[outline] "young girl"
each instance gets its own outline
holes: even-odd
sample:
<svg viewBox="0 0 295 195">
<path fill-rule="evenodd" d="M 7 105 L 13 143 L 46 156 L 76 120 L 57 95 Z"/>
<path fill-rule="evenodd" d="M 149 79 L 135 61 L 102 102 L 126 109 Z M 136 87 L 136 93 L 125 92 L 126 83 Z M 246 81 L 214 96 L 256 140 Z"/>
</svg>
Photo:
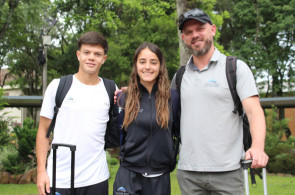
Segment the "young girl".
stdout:
<svg viewBox="0 0 295 195">
<path fill-rule="evenodd" d="M 121 114 L 124 118 L 122 126 L 125 134 L 119 156 L 121 160 L 121 164 L 118 170 L 113 187 L 114 194 L 123 194 L 124 191 L 131 195 L 170 195 L 170 171 L 174 170 L 173 159 L 174 151 L 172 138 L 173 120 L 173 115 L 172 104 L 170 99 L 171 93 L 167 70 L 162 52 L 156 45 L 149 43 L 143 43 L 137 49 L 134 55 L 133 64 L 133 69 L 130 78 L 130 82 L 126 92 L 118 95 L 119 99 L 118 104 L 122 109 Z"/>
</svg>

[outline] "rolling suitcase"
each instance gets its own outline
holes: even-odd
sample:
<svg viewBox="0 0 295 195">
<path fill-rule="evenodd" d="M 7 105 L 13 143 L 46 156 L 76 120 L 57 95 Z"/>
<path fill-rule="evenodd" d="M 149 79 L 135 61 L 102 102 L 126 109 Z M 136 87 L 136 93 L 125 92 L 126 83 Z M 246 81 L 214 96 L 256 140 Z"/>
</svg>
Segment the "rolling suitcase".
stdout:
<svg viewBox="0 0 295 195">
<path fill-rule="evenodd" d="M 71 154 L 71 195 L 74 195 L 74 178 L 75 160 L 75 156 L 76 146 L 74 145 L 66 144 L 62 144 L 54 143 L 53 145 L 52 143 L 53 155 L 53 164 L 52 181 L 53 179 L 51 194 L 54 195 L 56 194 L 56 151 L 60 145 L 60 147 L 66 147 L 70 148 Z"/>
<path fill-rule="evenodd" d="M 245 160 L 241 162 L 244 174 L 244 180 L 245 194 L 248 195 L 249 195 L 249 190 L 248 173 L 248 168 L 251 166 L 252 160 Z M 267 195 L 267 189 L 266 172 L 266 168 L 264 168 L 266 167 L 262 168 L 262 175 L 263 173 L 262 177 L 263 181 L 264 195 Z"/>
</svg>

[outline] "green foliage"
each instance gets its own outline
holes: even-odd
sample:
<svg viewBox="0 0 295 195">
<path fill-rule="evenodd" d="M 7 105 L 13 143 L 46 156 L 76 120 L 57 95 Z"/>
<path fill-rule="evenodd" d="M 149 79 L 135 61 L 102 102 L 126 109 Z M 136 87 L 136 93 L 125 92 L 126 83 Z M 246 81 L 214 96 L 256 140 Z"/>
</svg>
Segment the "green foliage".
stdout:
<svg viewBox="0 0 295 195">
<path fill-rule="evenodd" d="M 179 64 L 177 27 L 175 21 L 176 17 L 175 2 L 171 0 L 163 0 L 159 1 L 151 0 L 140 0 L 136 1 L 130 0 L 115 0 L 103 1 L 99 3 L 95 0 L 81 1 L 59 0 L 55 2 L 56 7 L 54 12 L 59 14 L 64 20 L 59 24 L 63 26 L 63 32 L 57 32 L 63 39 L 59 41 L 61 48 L 56 47 L 49 52 L 49 66 L 48 70 L 49 74 L 49 80 L 62 75 L 76 72 L 78 69 L 78 62 L 75 54 L 77 41 L 79 36 L 84 33 L 91 30 L 97 31 L 104 35 L 107 39 L 109 44 L 109 49 L 107 61 L 102 67 L 99 74 L 103 77 L 114 79 L 119 87 L 128 84 L 130 72 L 132 65 L 133 55 L 137 47 L 143 42 L 151 42 L 157 44 L 164 53 L 170 77 L 171 79 Z M 76 33 L 71 34 L 65 33 L 70 31 L 75 28 Z"/>
<path fill-rule="evenodd" d="M 218 9 L 223 10 L 228 10 L 230 14 L 230 19 L 226 20 L 221 31 L 222 34 L 220 39 L 226 50 L 244 60 L 250 67 L 254 73 L 255 77 L 266 81 L 261 85 L 269 84 L 269 88 L 265 96 L 283 96 L 283 90 L 286 89 L 290 90 L 295 85 L 294 80 L 294 57 L 295 50 L 294 45 L 295 41 L 294 37 L 295 33 L 294 29 L 295 15 L 295 0 L 275 0 L 271 1 L 267 0 L 259 0 L 255 1 L 251 0 L 240 1 L 232 0 L 223 0 L 227 6 L 223 6 L 219 4 Z M 288 82 L 288 86 L 284 85 Z"/>
<path fill-rule="evenodd" d="M 11 84 L 19 86 L 25 95 L 40 95 L 42 91 L 41 80 L 43 67 L 38 65 L 38 58 L 40 46 L 42 42 L 41 31 L 44 27 L 48 29 L 54 43 L 48 49 L 48 81 L 63 75 L 78 72 L 78 63 L 75 52 L 77 48 L 76 43 L 79 36 L 87 31 L 94 30 L 99 32 L 107 38 L 110 48 L 107 61 L 102 67 L 100 75 L 115 80 L 118 86 L 127 85 L 132 64 L 132 57 L 137 46 L 145 41 L 157 44 L 164 52 L 170 78 L 173 76 L 179 64 L 179 52 L 176 10 L 176 4 L 174 0 L 109 0 L 102 1 L 92 0 L 57 0 L 53 1 L 47 0 L 42 1 L 34 0 L 21 1 L 9 12 L 8 0 L 1 2 L 0 13 L 0 24 L 10 23 L 7 29 L 0 29 L 4 36 L 0 37 L 0 67 L 4 64 L 10 66 L 10 73 L 17 78 Z M 255 77 L 264 79 L 270 87 L 265 96 L 282 96 L 283 89 L 291 90 L 295 85 L 294 68 L 294 46 L 295 0 L 259 0 L 255 1 L 251 0 L 240 1 L 234 0 L 191 0 L 185 2 L 188 9 L 198 7 L 206 11 L 210 16 L 217 28 L 215 39 L 215 46 L 223 53 L 237 56 L 248 64 L 254 73 Z"/>
<path fill-rule="evenodd" d="M 42 28 L 46 27 L 45 20 L 46 22 L 45 16 L 48 12 L 46 10 L 50 8 L 49 3 L 48 5 L 49 0 L 40 1 L 38 0 L 14 1 L 9 0 L 4 3 L 6 6 L 0 8 L 0 12 L 11 5 L 11 2 L 15 2 L 15 7 L 9 18 L 9 23 L 6 30 L 1 32 L 5 33 L 0 38 L 0 51 L 1 55 L 0 66 L 7 65 L 9 66 L 9 74 L 15 78 L 10 84 L 19 88 L 20 88 L 25 95 L 40 95 L 42 91 L 40 79 L 41 79 L 42 67 L 39 65 L 38 58 L 40 46 L 42 42 L 40 34 Z M 7 22 L 7 19 L 0 17 L 0 24 Z"/>
<path fill-rule="evenodd" d="M 295 138 L 292 136 L 288 137 L 286 141 L 282 141 L 282 138 L 288 127 L 288 119 L 284 119 L 280 120 L 278 118 L 277 109 L 278 108 L 274 107 L 270 110 L 266 110 L 267 128 L 267 133 L 265 146 L 265 150 L 269 157 L 269 161 L 267 166 L 267 170 L 272 173 L 286 173 L 295 175 Z"/>
<path fill-rule="evenodd" d="M 111 158 L 109 163 L 111 164 L 109 165 L 114 165 L 118 164 L 118 160 L 115 158 Z"/>
<path fill-rule="evenodd" d="M 295 139 L 292 135 L 286 140 L 288 141 L 282 141 L 275 135 L 268 135 L 267 138 L 267 143 L 266 152 L 269 156 L 269 160 L 267 168 L 270 173 L 283 173 L 295 175 Z"/>
<path fill-rule="evenodd" d="M 118 160 L 116 157 L 112 157 L 109 152 L 106 152 L 107 160 L 107 162 L 109 166 L 112 165 L 117 165 L 119 161 Z"/>
<path fill-rule="evenodd" d="M 2 110 L 6 104 L 7 106 L 8 104 L 3 96 L 4 94 L 4 89 L 2 88 L 0 88 L 0 110 Z"/>
<path fill-rule="evenodd" d="M 37 129 L 35 126 L 35 123 L 33 119 L 27 118 L 26 118 L 23 123 L 23 126 L 21 127 L 18 125 L 17 124 L 14 128 L 13 126 L 13 132 L 14 132 L 17 139 L 17 144 L 18 154 L 22 161 L 22 162 L 26 163 L 31 161 L 33 156 L 35 156 L 34 151 L 36 139 Z"/>
<path fill-rule="evenodd" d="M 2 112 L 0 116 L 0 152 L 3 148 L 3 147 L 7 145 L 11 140 L 10 132 L 9 128 L 10 122 L 10 118 L 5 116 L 8 113 L 4 112 L 4 113 Z M 0 88 L 0 111 L 3 110 L 4 106 L 8 104 L 7 103 L 3 97 L 4 92 L 3 88 Z"/>
<path fill-rule="evenodd" d="M 1 154 L 5 156 L 1 159 L 2 166 L 2 169 L 11 173 L 16 174 L 23 173 L 25 170 L 35 166 L 36 165 L 35 148 L 35 143 L 37 131 L 34 120 L 28 118 L 23 121 L 23 126 L 15 125 L 13 128 L 14 139 L 16 140 L 12 146 L 12 144 L 6 147 L 6 152 L 3 154 Z"/>
<path fill-rule="evenodd" d="M 289 119 L 286 118 L 281 120 L 278 120 L 278 111 L 276 107 L 274 106 L 272 106 L 272 109 L 266 110 L 265 111 L 267 118 L 267 131 L 268 133 L 277 135 L 279 138 L 280 139 L 281 139 L 286 131 L 287 128 L 288 130 L 288 125 Z"/>
<path fill-rule="evenodd" d="M 0 119 L 0 150 L 2 150 L 2 148 L 8 144 L 11 140 L 11 138 L 9 130 L 9 122 L 7 120 L 3 119 L 3 116 L 1 116 Z"/>
<path fill-rule="evenodd" d="M 21 163 L 20 156 L 19 158 L 18 153 L 16 149 L 11 147 L 11 148 L 7 154 L 2 158 L 2 164 L 3 170 L 8 172 L 11 173 L 15 174 L 19 174 L 24 172 L 25 168 L 23 163 Z"/>
</svg>

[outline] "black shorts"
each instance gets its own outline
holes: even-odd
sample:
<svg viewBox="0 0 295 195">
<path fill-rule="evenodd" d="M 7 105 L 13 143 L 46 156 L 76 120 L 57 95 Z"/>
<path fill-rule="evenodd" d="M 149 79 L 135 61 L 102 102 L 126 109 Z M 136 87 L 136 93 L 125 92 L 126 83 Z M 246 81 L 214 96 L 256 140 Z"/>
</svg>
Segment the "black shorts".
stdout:
<svg viewBox="0 0 295 195">
<path fill-rule="evenodd" d="M 106 180 L 100 183 L 89 186 L 88 186 L 77 188 L 74 189 L 75 193 L 73 194 L 78 195 L 108 195 L 108 180 Z M 71 191 L 71 189 L 69 188 L 56 188 L 56 193 L 58 193 L 62 195 L 70 195 Z M 49 189 L 52 190 L 52 188 Z"/>
<path fill-rule="evenodd" d="M 116 175 L 115 181 L 113 187 L 113 194 L 116 195 L 117 190 L 121 187 L 125 188 L 127 193 L 129 193 L 129 195 L 170 195 L 171 193 L 170 174 L 169 172 L 165 173 L 160 176 L 156 177 L 144 177 L 141 173 L 137 173 L 129 170 L 121 166 L 120 167 Z"/>
</svg>

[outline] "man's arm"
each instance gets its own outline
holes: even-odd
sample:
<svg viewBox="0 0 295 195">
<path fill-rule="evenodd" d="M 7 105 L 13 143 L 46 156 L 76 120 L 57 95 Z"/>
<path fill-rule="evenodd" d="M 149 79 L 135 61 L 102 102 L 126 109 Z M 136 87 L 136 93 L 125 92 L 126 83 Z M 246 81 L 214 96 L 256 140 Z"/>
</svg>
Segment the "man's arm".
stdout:
<svg viewBox="0 0 295 195">
<path fill-rule="evenodd" d="M 40 119 L 39 126 L 36 138 L 36 145 L 37 165 L 37 184 L 38 190 L 40 195 L 45 195 L 45 186 L 46 188 L 47 193 L 50 193 L 50 183 L 49 178 L 46 171 L 46 166 L 47 156 L 49 148 L 49 138 L 46 137 L 46 134 L 50 125 L 51 121 L 52 120 L 41 116 Z"/>
<path fill-rule="evenodd" d="M 252 140 L 252 144 L 250 148 L 246 151 L 245 160 L 252 159 L 253 159 L 251 167 L 254 168 L 266 167 L 268 161 L 268 157 L 266 153 L 264 151 L 265 142 L 266 130 L 266 126 L 264 114 L 263 110 L 260 104 L 259 97 L 257 96 L 253 96 L 245 99 L 242 102 L 243 107 L 247 115 L 249 121 L 250 129 Z"/>
</svg>

